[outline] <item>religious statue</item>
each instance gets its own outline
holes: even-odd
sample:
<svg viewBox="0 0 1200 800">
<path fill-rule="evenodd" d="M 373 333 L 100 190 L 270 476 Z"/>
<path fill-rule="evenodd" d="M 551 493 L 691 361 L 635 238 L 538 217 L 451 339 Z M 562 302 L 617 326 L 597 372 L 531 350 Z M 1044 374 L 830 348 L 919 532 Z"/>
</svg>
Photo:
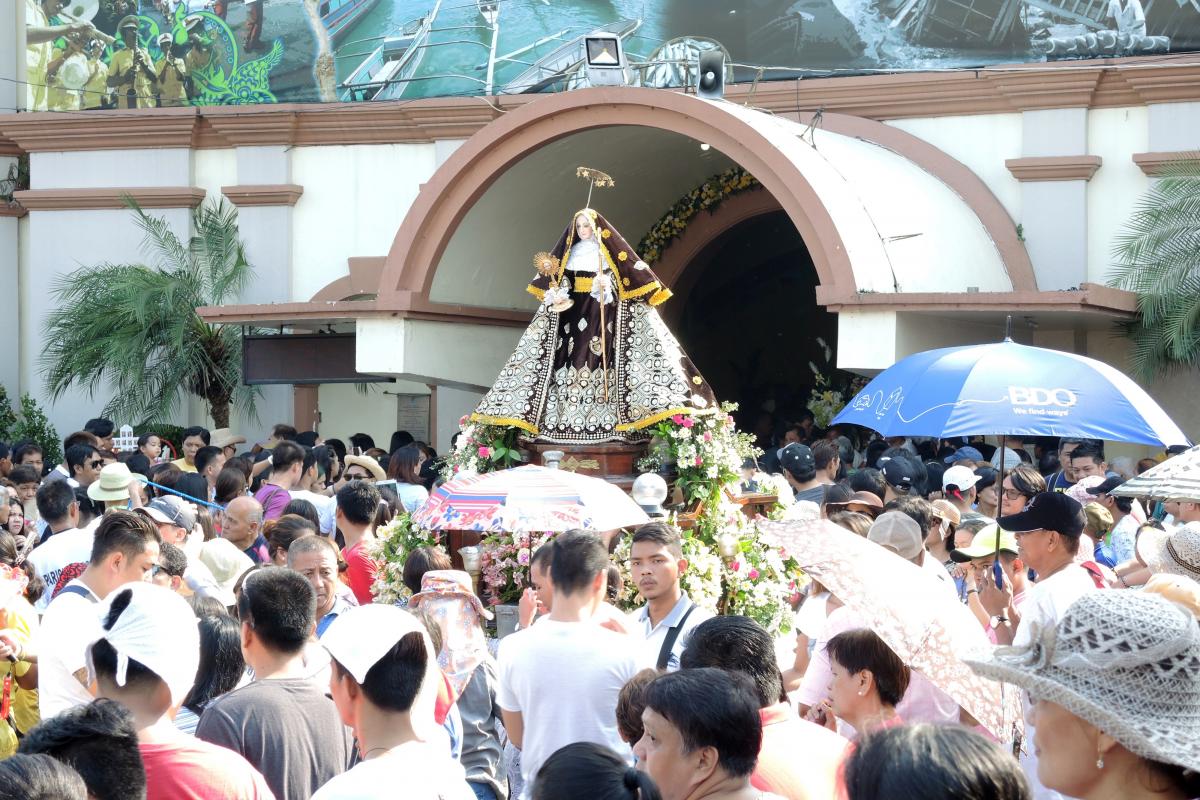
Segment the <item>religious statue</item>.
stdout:
<svg viewBox="0 0 1200 800">
<path fill-rule="evenodd" d="M 717 408 L 713 392 L 662 321 L 655 307 L 671 297 L 670 291 L 611 224 L 592 207 L 576 212 L 553 251 L 533 257 L 538 274 L 526 289 L 542 302 L 493 386 L 471 417 L 472 422 L 518 427 L 537 441 L 565 444 L 638 441 L 648 438 L 643 429 L 676 414 L 688 415 Z"/>
</svg>

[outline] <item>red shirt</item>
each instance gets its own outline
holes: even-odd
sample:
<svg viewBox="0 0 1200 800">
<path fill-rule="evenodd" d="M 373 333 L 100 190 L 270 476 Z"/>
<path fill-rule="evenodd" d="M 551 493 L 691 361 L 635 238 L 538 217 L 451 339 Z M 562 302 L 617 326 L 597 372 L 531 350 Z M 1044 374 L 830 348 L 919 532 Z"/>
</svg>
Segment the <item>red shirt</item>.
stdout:
<svg viewBox="0 0 1200 800">
<path fill-rule="evenodd" d="M 371 589 L 378 567 L 376 563 L 367 555 L 364 545 L 366 540 L 362 540 L 342 550 L 342 555 L 347 565 L 347 583 L 360 606 L 371 603 L 373 599 Z"/>
<path fill-rule="evenodd" d="M 783 702 L 760 710 L 763 737 L 757 764 L 750 783 L 757 789 L 795 800 L 830 800 L 837 797 L 841 764 L 847 753 L 847 740 L 835 733 L 799 717 L 789 704 Z"/>
<path fill-rule="evenodd" d="M 181 736 L 177 741 L 139 744 L 147 781 L 147 800 L 276 800 L 262 775 L 239 754 L 231 750 L 191 737 Z"/>
</svg>

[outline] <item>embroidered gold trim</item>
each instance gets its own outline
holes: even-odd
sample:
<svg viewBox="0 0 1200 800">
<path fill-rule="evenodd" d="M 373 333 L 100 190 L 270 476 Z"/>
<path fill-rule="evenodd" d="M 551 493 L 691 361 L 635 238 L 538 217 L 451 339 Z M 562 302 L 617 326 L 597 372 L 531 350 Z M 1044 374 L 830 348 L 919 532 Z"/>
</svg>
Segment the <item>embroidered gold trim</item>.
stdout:
<svg viewBox="0 0 1200 800">
<path fill-rule="evenodd" d="M 618 424 L 615 428 L 616 431 L 629 431 L 640 430 L 646 427 L 656 424 L 677 414 L 690 415 L 694 414 L 696 410 L 686 407 L 681 407 L 670 409 L 642 419 L 629 423 Z"/>
<path fill-rule="evenodd" d="M 651 293 L 661 288 L 657 280 L 650 283 L 623 293 L 622 299 L 634 299 Z"/>
<path fill-rule="evenodd" d="M 530 423 L 521 419 L 498 417 L 473 413 L 470 418 L 470 422 L 478 422 L 491 425 L 497 425 L 517 427 L 535 435 L 538 435 L 538 429 Z"/>
<path fill-rule="evenodd" d="M 673 292 L 669 289 L 663 287 L 652 296 L 648 301 L 651 306 L 657 306 L 667 301 L 673 296 Z"/>
<path fill-rule="evenodd" d="M 593 286 L 593 278 L 583 277 L 575 277 L 573 291 L 584 293 L 590 293 Z"/>
<path fill-rule="evenodd" d="M 526 291 L 535 297 L 540 301 L 544 301 L 545 291 L 531 284 L 526 287 Z"/>
<path fill-rule="evenodd" d="M 627 252 L 622 250 L 618 253 L 618 257 L 617 257 L 619 261 L 624 262 L 629 258 Z"/>
</svg>

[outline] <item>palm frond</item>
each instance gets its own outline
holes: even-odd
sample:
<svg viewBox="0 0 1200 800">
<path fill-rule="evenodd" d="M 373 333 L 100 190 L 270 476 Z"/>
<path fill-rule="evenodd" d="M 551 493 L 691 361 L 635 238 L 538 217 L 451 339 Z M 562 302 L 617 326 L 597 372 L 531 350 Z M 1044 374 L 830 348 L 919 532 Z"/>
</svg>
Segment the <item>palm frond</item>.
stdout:
<svg viewBox="0 0 1200 800">
<path fill-rule="evenodd" d="M 113 390 L 105 412 L 116 419 L 168 421 L 178 406 L 182 392 L 194 393 L 210 402 L 231 397 L 253 413 L 257 392 L 241 383 L 241 345 L 238 327 L 208 325 L 195 313 L 198 306 L 214 304 L 240 291 L 252 274 L 236 229 L 236 213 L 222 203 L 213 208 L 201 205 L 196 235 L 185 248 L 163 218 L 151 217 L 131 202 L 136 222 L 143 233 L 142 252 L 154 263 L 106 264 L 80 268 L 57 279 L 50 290 L 55 303 L 44 324 L 45 347 L 38 364 L 53 400 L 76 388 L 93 395 L 103 387 Z"/>
<path fill-rule="evenodd" d="M 1113 239 L 1113 270 L 1108 284 L 1137 294 L 1139 319 L 1122 328 L 1133 344 L 1131 359 L 1134 372 L 1145 380 L 1200 362 L 1200 159 L 1199 155 L 1166 165 L 1152 187 L 1138 202 L 1124 228 Z"/>
</svg>

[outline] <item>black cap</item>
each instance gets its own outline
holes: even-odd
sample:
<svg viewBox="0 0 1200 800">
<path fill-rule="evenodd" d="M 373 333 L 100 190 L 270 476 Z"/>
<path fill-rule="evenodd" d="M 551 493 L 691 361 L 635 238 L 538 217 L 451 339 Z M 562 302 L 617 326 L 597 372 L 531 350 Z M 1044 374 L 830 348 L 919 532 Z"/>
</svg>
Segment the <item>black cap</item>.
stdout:
<svg viewBox="0 0 1200 800">
<path fill-rule="evenodd" d="M 1082 533 L 1084 526 L 1084 518 L 1081 504 L 1073 498 L 1061 492 L 1043 492 L 1034 496 L 1022 512 L 1012 515 L 998 518 L 997 522 L 1002 529 L 1016 533 L 1021 533 L 1042 529 L 1055 531 L 1066 536 L 1077 537 Z"/>
<path fill-rule="evenodd" d="M 907 459 L 892 457 L 879 464 L 880 471 L 887 482 L 894 488 L 908 490 L 912 488 L 917 479 L 913 466 Z"/>
<path fill-rule="evenodd" d="M 849 487 L 843 484 L 834 483 L 826 486 L 823 501 L 823 505 L 828 504 L 843 505 L 849 502 L 853 499 L 854 493 Z"/>
<path fill-rule="evenodd" d="M 815 461 L 812 451 L 808 446 L 797 443 L 792 443 L 783 448 L 779 455 L 780 465 L 794 476 L 793 477 L 815 471 Z"/>
<path fill-rule="evenodd" d="M 996 483 L 998 473 L 994 468 L 987 466 L 983 466 L 977 468 L 974 472 L 979 478 L 978 482 L 975 484 L 975 488 L 980 491 Z"/>
<path fill-rule="evenodd" d="M 1093 487 L 1088 488 L 1085 490 L 1088 494 L 1098 496 L 1107 494 L 1124 483 L 1125 479 L 1118 477 L 1108 477 L 1101 483 Z"/>
</svg>

